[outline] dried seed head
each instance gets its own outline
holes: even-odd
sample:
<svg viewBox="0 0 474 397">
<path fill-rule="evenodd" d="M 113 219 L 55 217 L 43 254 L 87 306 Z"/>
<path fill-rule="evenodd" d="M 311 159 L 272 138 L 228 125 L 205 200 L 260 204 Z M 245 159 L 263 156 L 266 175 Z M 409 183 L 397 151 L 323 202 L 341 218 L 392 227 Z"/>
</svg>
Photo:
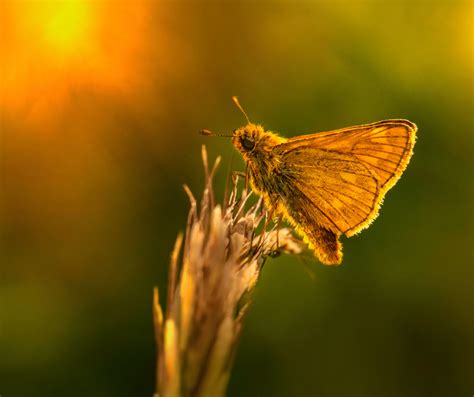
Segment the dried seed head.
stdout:
<svg viewBox="0 0 474 397">
<path fill-rule="evenodd" d="M 219 162 L 219 157 L 209 172 L 206 150 L 203 146 L 202 154 L 206 179 L 206 184 L 201 202 L 197 202 L 189 188 L 185 187 L 191 206 L 183 245 L 183 238 L 179 235 L 172 256 L 168 288 L 167 307 L 165 319 L 155 291 L 154 309 L 155 327 L 157 343 L 157 392 L 160 397 L 207 396 L 224 396 L 244 318 L 250 302 L 248 298 L 257 283 L 262 267 L 267 257 L 281 253 L 300 254 L 304 246 L 287 228 L 256 231 L 265 223 L 267 215 L 260 200 L 255 205 L 246 205 L 251 193 L 239 190 L 235 180 L 230 196 L 222 207 L 215 204 L 212 181 Z M 178 270 L 178 256 L 181 251 L 181 265 Z"/>
</svg>

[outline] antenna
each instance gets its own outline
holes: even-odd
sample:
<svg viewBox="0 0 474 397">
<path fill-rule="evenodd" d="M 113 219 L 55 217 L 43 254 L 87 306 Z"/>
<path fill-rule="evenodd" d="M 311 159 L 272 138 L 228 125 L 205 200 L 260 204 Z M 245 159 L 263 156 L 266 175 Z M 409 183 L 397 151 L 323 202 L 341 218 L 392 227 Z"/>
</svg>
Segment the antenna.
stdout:
<svg viewBox="0 0 474 397">
<path fill-rule="evenodd" d="M 246 119 L 249 124 L 250 124 L 250 121 L 246 113 L 243 109 L 239 102 L 237 97 L 236 96 L 232 96 L 232 100 L 234 103 L 239 109 L 242 112 Z"/>
<path fill-rule="evenodd" d="M 209 130 L 205 129 L 204 129 L 200 131 L 200 134 L 206 136 L 211 136 L 224 137 L 228 137 L 232 138 L 233 136 L 234 135 L 222 134 L 218 134 L 214 133 Z"/>
</svg>

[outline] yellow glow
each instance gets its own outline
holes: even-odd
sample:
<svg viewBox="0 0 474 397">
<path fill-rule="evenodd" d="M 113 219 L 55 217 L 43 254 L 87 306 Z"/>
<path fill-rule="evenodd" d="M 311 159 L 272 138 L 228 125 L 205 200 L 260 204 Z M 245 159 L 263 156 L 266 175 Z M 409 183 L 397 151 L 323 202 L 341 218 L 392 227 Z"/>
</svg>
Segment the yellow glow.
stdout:
<svg viewBox="0 0 474 397">
<path fill-rule="evenodd" d="M 67 0 L 53 3 L 44 10 L 44 39 L 51 47 L 61 53 L 72 53 L 79 47 L 84 46 L 85 42 L 90 31 L 88 31 L 91 27 L 91 16 L 90 3 L 86 1 L 76 0 Z"/>
<path fill-rule="evenodd" d="M 141 94 L 146 83 L 144 70 L 148 65 L 144 60 L 150 45 L 156 46 L 158 42 L 149 40 L 147 29 L 156 28 L 148 24 L 146 16 L 152 4 L 149 0 L 138 0 L 127 2 L 100 0 L 23 1 L 17 0 L 0 0 L 2 20 L 0 24 L 2 36 L 0 43 L 1 60 L 0 65 L 0 74 L 2 90 L 0 90 L 0 107 L 15 111 L 27 111 L 26 118 L 38 121 L 56 117 L 59 111 L 70 106 L 70 92 L 78 87 L 87 87 L 89 92 L 112 91 L 131 97 Z"/>
</svg>

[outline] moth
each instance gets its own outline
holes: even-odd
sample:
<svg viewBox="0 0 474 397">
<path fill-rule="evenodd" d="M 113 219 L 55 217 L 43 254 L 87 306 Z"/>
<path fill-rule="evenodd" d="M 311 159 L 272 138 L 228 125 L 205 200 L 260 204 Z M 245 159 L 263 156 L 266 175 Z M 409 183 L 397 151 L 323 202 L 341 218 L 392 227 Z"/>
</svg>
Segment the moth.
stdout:
<svg viewBox="0 0 474 397">
<path fill-rule="evenodd" d="M 232 142 L 247 164 L 248 177 L 252 189 L 263 198 L 267 209 L 274 216 L 287 220 L 303 238 L 320 262 L 327 265 L 339 265 L 342 261 L 342 246 L 339 236 L 351 237 L 368 227 L 378 215 L 380 207 L 386 194 L 397 182 L 406 168 L 412 156 L 416 137 L 417 125 L 405 119 L 392 119 L 325 132 L 299 136 L 287 139 L 264 129 L 260 124 L 252 124 L 235 96 L 233 101 L 247 119 L 247 124 L 232 131 Z M 216 135 L 207 130 L 202 130 L 203 135 Z"/>
</svg>

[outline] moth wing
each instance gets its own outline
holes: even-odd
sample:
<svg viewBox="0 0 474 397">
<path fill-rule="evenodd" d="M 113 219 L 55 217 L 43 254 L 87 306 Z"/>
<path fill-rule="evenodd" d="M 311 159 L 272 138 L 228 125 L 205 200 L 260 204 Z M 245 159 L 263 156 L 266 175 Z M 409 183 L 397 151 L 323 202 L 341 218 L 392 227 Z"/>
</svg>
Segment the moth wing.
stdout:
<svg viewBox="0 0 474 397">
<path fill-rule="evenodd" d="M 343 233 L 349 237 L 367 227 L 376 217 L 385 194 L 398 180 L 409 162 L 415 141 L 416 125 L 406 120 L 387 120 L 376 123 L 298 137 L 289 139 L 275 148 L 284 164 L 283 169 L 288 170 L 285 178 L 290 178 L 289 185 L 295 189 L 294 196 L 301 195 L 300 199 L 291 201 L 313 209 L 309 211 L 298 208 L 293 209 L 296 216 L 302 218 L 315 217 L 314 222 L 328 230 L 338 233 Z M 294 220 L 298 222 L 311 223 L 311 219 Z"/>
<path fill-rule="evenodd" d="M 377 179 L 367 168 L 351 156 L 334 152 L 334 153 L 309 147 L 305 147 L 300 150 L 292 152 L 285 156 L 285 167 L 288 171 L 286 176 L 289 193 L 287 200 L 291 218 L 308 230 L 316 226 L 329 230 L 338 235 L 343 234 L 349 236 L 355 233 L 368 219 L 373 219 L 377 211 L 378 197 L 381 195 Z"/>
</svg>

